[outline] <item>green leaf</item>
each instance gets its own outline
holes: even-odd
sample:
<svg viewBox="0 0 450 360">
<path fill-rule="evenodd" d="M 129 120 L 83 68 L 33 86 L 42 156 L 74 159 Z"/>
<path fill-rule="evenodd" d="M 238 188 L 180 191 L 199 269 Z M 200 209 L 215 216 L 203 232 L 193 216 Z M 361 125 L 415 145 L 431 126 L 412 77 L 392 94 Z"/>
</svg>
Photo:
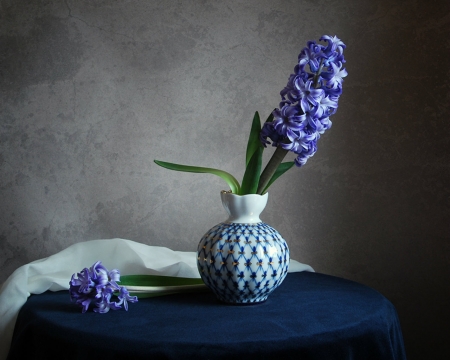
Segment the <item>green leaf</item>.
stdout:
<svg viewBox="0 0 450 360">
<path fill-rule="evenodd" d="M 261 171 L 263 148 L 261 144 L 259 146 L 251 158 L 248 164 L 243 178 L 242 183 L 241 189 L 239 195 L 256 194 L 258 186 Z"/>
<path fill-rule="evenodd" d="M 130 290 L 129 293 L 132 296 L 137 296 L 139 300 L 140 299 L 145 298 L 156 297 L 174 294 L 181 293 L 207 292 L 211 290 L 204 284 L 200 287 L 200 285 L 194 286 L 195 285 L 189 286 L 184 286 L 183 289 L 171 290 L 170 289 L 158 291 L 151 291 L 147 292 L 143 291 L 136 291 Z"/>
<path fill-rule="evenodd" d="M 233 194 L 239 194 L 240 190 L 240 186 L 238 181 L 229 173 L 218 169 L 203 167 L 191 166 L 183 165 L 155 160 L 154 161 L 156 164 L 162 167 L 172 170 L 184 172 L 201 173 L 207 173 L 215 175 L 220 177 L 227 182 Z"/>
<path fill-rule="evenodd" d="M 177 277 L 158 275 L 124 275 L 120 277 L 120 285 L 127 286 L 131 285 L 136 286 L 169 286 L 192 285 L 205 284 L 201 278 L 189 278 Z"/>
<path fill-rule="evenodd" d="M 270 114 L 267 118 L 265 122 L 272 122 L 274 117 L 273 112 L 271 113 Z M 274 110 L 276 110 L 275 108 Z"/>
<path fill-rule="evenodd" d="M 280 164 L 275 172 L 271 178 L 261 194 L 262 194 L 266 193 L 271 184 L 276 180 L 294 165 L 294 162 L 292 161 L 290 162 L 285 162 Z"/>
<path fill-rule="evenodd" d="M 140 299 L 148 298 L 157 297 L 175 294 L 180 293 L 201 292 L 197 290 L 191 290 L 189 291 L 172 291 L 152 292 L 147 293 L 143 292 L 137 292 L 131 291 L 129 292 L 130 296 L 137 296 L 139 300 Z M 201 291 L 202 292 L 206 291 L 209 289 L 207 288 Z"/>
<path fill-rule="evenodd" d="M 252 157 L 255 152 L 260 146 L 261 145 L 259 135 L 260 137 L 261 126 L 259 113 L 256 111 L 253 119 L 249 137 L 247 146 L 246 155 L 246 167 L 247 167 Z"/>
<path fill-rule="evenodd" d="M 127 275 L 121 277 L 120 285 L 126 287 L 132 296 L 138 296 L 139 299 L 173 294 L 178 293 L 186 293 L 210 291 L 201 278 L 190 278 L 176 277 L 157 275 Z"/>
</svg>

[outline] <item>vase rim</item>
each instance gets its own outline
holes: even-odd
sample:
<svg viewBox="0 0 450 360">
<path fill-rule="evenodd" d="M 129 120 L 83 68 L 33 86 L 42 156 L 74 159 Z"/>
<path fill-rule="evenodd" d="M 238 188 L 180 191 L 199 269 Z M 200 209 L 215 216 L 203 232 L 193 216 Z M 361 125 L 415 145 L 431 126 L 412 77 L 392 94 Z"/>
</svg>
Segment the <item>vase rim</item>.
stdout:
<svg viewBox="0 0 450 360">
<path fill-rule="evenodd" d="M 230 217 L 225 222 L 236 223 L 247 223 L 249 224 L 261 222 L 260 215 L 267 203 L 268 199 L 268 193 L 263 195 L 255 194 L 239 195 L 228 192 L 221 192 L 222 204 Z"/>
<path fill-rule="evenodd" d="M 244 197 L 250 197 L 255 196 L 260 197 L 264 197 L 268 196 L 268 192 L 265 193 L 261 195 L 262 194 L 250 194 L 240 195 L 233 193 L 229 191 L 222 190 L 221 193 L 221 194 L 229 196 Z"/>
</svg>

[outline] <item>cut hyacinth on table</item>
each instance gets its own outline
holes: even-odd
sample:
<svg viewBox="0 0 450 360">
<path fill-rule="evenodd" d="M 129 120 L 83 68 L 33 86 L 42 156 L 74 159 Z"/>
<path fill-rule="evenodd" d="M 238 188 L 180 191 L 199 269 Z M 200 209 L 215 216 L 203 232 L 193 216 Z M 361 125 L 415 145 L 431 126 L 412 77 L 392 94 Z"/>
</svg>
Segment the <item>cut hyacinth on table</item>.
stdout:
<svg viewBox="0 0 450 360">
<path fill-rule="evenodd" d="M 102 265 L 101 261 L 98 261 L 89 268 L 85 268 L 79 273 L 72 275 L 69 291 L 71 300 L 82 307 L 82 312 L 85 313 L 88 309 L 91 303 L 95 305 L 94 312 L 107 313 L 110 309 L 115 310 L 119 310 L 123 307 L 128 311 L 128 302 L 134 303 L 138 301 L 137 296 L 131 296 L 126 288 L 117 284 L 120 280 L 120 272 L 116 269 L 109 271 Z M 111 301 L 115 294 L 118 301 Z"/>
<path fill-rule="evenodd" d="M 320 39 L 324 44 L 309 41 L 298 57 L 298 62 L 289 78 L 287 85 L 280 93 L 281 99 L 279 106 L 269 116 L 261 128 L 259 112 L 255 112 L 247 145 L 245 174 L 241 183 L 232 175 L 225 171 L 213 168 L 177 164 L 158 160 L 154 160 L 156 164 L 165 168 L 182 172 L 207 173 L 221 177 L 230 186 L 230 192 L 237 195 L 258 194 L 262 195 L 267 192 L 268 188 L 283 174 L 294 166 L 301 167 L 316 153 L 318 139 L 333 125 L 329 117 L 337 112 L 339 98 L 342 93 L 343 78 L 347 76 L 347 72 L 343 65 L 345 61 L 343 53 L 346 46 L 340 39 L 335 36 L 324 35 Z M 262 157 L 264 149 L 270 142 L 276 149 L 262 172 Z M 295 161 L 282 162 L 289 151 L 296 154 Z"/>
<path fill-rule="evenodd" d="M 70 283 L 69 291 L 71 301 L 82 307 L 82 312 L 85 313 L 92 303 L 95 305 L 94 312 L 103 313 L 107 313 L 110 309 L 115 310 L 119 310 L 123 307 L 128 311 L 128 302 L 133 303 L 138 301 L 137 296 L 131 296 L 126 288 L 117 284 L 120 280 L 120 272 L 116 269 L 109 271 L 102 265 L 101 261 L 98 261 L 89 268 L 85 268 L 79 273 L 73 274 Z M 117 298 L 117 301 L 113 301 L 114 294 Z"/>
<path fill-rule="evenodd" d="M 70 299 L 82 308 L 82 313 L 86 313 L 92 303 L 94 306 L 93 312 L 106 313 L 110 310 L 119 310 L 123 307 L 128 312 L 128 303 L 134 303 L 138 301 L 138 297 L 143 298 L 173 294 L 177 293 L 198 292 L 204 291 L 208 289 L 201 279 L 155 275 L 129 275 L 121 277 L 118 269 L 114 269 L 110 272 L 100 261 L 98 261 L 89 268 L 84 268 L 81 272 L 72 275 L 69 286 Z"/>
</svg>

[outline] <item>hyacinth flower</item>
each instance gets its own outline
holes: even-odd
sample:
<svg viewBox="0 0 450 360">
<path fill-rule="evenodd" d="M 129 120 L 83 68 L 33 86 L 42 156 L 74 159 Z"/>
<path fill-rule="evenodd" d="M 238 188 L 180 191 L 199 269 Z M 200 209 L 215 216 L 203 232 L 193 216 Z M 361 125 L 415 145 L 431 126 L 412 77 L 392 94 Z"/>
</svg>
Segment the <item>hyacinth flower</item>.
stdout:
<svg viewBox="0 0 450 360">
<path fill-rule="evenodd" d="M 128 302 L 134 303 L 138 301 L 137 296 L 130 296 L 126 288 L 117 284 L 120 280 L 120 272 L 116 269 L 109 271 L 101 264 L 101 261 L 98 261 L 89 268 L 85 268 L 79 273 L 73 274 L 70 283 L 69 291 L 71 301 L 82 307 L 82 314 L 87 311 L 91 303 L 95 305 L 94 312 L 103 313 L 107 313 L 110 309 L 117 310 L 123 307 L 128 311 Z M 118 301 L 113 301 L 113 296 L 117 296 Z"/>
<path fill-rule="evenodd" d="M 260 177 L 257 192 L 261 194 L 266 191 L 286 155 L 290 150 L 297 155 L 294 164 L 299 167 L 305 165 L 308 159 L 314 155 L 317 150 L 317 143 L 321 135 L 332 126 L 330 118 L 337 110 L 339 97 L 342 93 L 343 78 L 347 76 L 347 72 L 343 67 L 345 60 L 343 54 L 346 45 L 335 36 L 323 35 L 320 40 L 326 42 L 326 45 L 318 44 L 310 40 L 307 45 L 299 54 L 298 63 L 290 77 L 286 86 L 280 93 L 282 100 L 280 104 L 280 109 L 275 109 L 273 123 L 266 122 L 261 132 L 261 141 L 263 146 L 267 146 L 269 137 L 276 150 Z M 299 118 L 304 115 L 301 131 L 286 126 L 280 128 L 279 124 L 289 124 L 294 121 L 293 117 Z M 289 112 L 283 110 L 289 108 Z M 295 124 L 296 128 L 300 124 Z"/>
<path fill-rule="evenodd" d="M 343 53 L 346 46 L 340 39 L 335 36 L 324 35 L 318 40 L 322 42 L 308 41 L 306 47 L 302 49 L 298 57 L 298 62 L 294 68 L 294 73 L 289 76 L 287 86 L 280 92 L 281 100 L 278 107 L 269 116 L 262 127 L 258 112 L 255 113 L 247 145 L 246 160 L 246 169 L 241 184 L 230 174 L 224 171 L 211 168 L 182 165 L 155 160 L 156 164 L 172 170 L 199 173 L 209 173 L 219 176 L 226 181 L 230 188 L 232 193 L 239 195 L 266 193 L 271 184 L 294 165 L 301 167 L 305 165 L 308 159 L 316 153 L 318 140 L 332 125 L 330 118 L 337 111 L 339 98 L 342 93 L 343 78 L 347 76 L 347 71 L 343 66 L 345 62 Z M 262 172 L 262 151 L 270 144 L 277 148 Z M 293 152 L 296 156 L 295 161 L 282 162 L 288 152 Z"/>
</svg>

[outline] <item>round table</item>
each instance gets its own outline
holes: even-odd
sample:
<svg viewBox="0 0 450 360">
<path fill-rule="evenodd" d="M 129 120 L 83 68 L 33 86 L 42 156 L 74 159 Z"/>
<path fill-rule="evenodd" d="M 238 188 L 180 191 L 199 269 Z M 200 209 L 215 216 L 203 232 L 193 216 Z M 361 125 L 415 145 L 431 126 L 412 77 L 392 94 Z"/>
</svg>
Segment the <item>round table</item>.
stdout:
<svg viewBox="0 0 450 360">
<path fill-rule="evenodd" d="M 142 299 L 138 303 L 130 304 L 128 312 L 121 310 L 100 314 L 89 311 L 82 314 L 79 307 L 70 302 L 68 291 L 49 292 L 39 295 L 32 295 L 19 313 L 8 359 L 116 359 L 238 359 L 406 359 L 400 325 L 395 308 L 383 295 L 368 287 L 351 281 L 318 273 L 303 272 L 288 274 L 281 286 L 262 304 L 242 306 L 227 305 L 219 302 L 211 292 L 173 295 Z"/>
</svg>

